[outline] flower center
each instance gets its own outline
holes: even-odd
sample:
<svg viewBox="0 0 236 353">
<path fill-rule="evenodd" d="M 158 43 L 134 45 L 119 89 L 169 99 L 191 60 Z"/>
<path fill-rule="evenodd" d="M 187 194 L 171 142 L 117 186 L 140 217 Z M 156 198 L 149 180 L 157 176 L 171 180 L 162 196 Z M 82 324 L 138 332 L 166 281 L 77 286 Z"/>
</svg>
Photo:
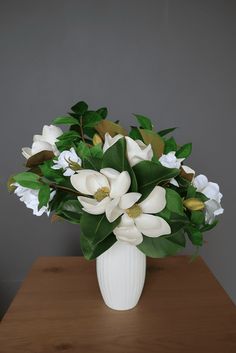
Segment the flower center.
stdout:
<svg viewBox="0 0 236 353">
<path fill-rule="evenodd" d="M 72 161 L 69 157 L 68 161 L 66 158 L 66 162 L 68 163 L 69 168 L 73 170 L 74 171 L 80 170 L 81 168 L 80 164 L 77 164 L 79 163 Z"/>
<path fill-rule="evenodd" d="M 94 197 L 98 202 L 102 201 L 102 200 L 108 196 L 109 196 L 110 191 L 108 187 L 103 187 L 99 189 L 95 192 Z"/>
<path fill-rule="evenodd" d="M 142 214 L 142 212 L 141 208 L 138 204 L 134 204 L 133 206 L 127 209 L 126 210 L 127 215 L 131 218 L 136 218 Z"/>
</svg>

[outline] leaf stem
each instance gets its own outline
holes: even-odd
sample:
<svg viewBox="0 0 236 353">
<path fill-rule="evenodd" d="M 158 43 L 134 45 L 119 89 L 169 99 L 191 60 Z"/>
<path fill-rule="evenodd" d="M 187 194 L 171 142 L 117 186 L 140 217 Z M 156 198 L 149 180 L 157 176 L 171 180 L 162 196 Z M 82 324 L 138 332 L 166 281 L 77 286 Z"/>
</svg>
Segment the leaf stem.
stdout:
<svg viewBox="0 0 236 353">
<path fill-rule="evenodd" d="M 83 121 L 82 116 L 80 116 L 80 129 L 81 137 L 84 143 L 86 143 L 84 136 L 83 129 L 83 125 L 82 127 Z"/>
</svg>

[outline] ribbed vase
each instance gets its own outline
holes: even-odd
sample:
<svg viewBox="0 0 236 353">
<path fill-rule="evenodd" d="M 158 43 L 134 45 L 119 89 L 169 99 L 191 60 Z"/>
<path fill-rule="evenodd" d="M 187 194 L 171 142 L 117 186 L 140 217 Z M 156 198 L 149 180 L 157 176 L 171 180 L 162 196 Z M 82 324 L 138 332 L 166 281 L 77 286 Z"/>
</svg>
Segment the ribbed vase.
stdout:
<svg viewBox="0 0 236 353">
<path fill-rule="evenodd" d="M 143 289 L 146 273 L 146 257 L 136 246 L 123 242 L 117 241 L 114 245 L 97 258 L 96 261 L 97 276 L 100 289 L 104 301 L 108 307 L 117 310 L 127 310 L 131 309 L 137 305 Z"/>
</svg>

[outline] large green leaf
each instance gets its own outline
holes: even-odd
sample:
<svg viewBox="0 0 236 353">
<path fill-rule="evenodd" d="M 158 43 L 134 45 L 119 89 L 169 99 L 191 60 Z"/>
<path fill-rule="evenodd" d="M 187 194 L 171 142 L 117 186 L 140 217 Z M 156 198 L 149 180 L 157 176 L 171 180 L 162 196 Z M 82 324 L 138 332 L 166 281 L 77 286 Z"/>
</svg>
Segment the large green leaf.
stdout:
<svg viewBox="0 0 236 353">
<path fill-rule="evenodd" d="M 143 241 L 138 247 L 144 254 L 150 257 L 157 258 L 162 258 L 168 256 L 170 256 L 175 254 L 179 251 L 183 249 L 185 245 L 185 241 L 182 233 L 178 233 L 180 234 L 174 234 L 171 236 L 163 236 L 155 238 L 153 238 L 145 236 L 143 237 Z"/>
<path fill-rule="evenodd" d="M 13 176 L 14 181 L 21 185 L 21 186 L 32 189 L 41 189 L 39 188 L 43 185 L 42 184 L 39 179 L 39 175 L 35 174 L 31 172 L 21 172 L 23 173 L 19 173 Z"/>
<path fill-rule="evenodd" d="M 47 206 L 48 203 L 50 198 L 50 189 L 49 185 L 45 184 L 41 186 L 39 190 L 38 197 L 39 204 L 38 206 L 38 210 L 40 210 L 43 206 Z"/>
<path fill-rule="evenodd" d="M 89 238 L 82 233 L 81 235 L 80 233 L 80 243 L 83 254 L 85 257 L 85 258 L 89 260 L 97 258 L 100 255 L 108 249 L 116 242 L 116 236 L 115 238 L 114 234 L 110 234 L 109 236 L 99 243 L 97 244 L 92 243 Z"/>
<path fill-rule="evenodd" d="M 108 221 L 105 214 L 98 215 L 94 215 L 84 212 L 83 212 L 80 223 L 81 225 L 81 229 L 84 235 L 93 246 L 94 246 L 102 241 L 111 234 L 114 228 L 119 224 L 120 220 L 120 218 L 111 223 Z"/>
<path fill-rule="evenodd" d="M 102 168 L 112 168 L 120 172 L 124 171 L 128 172 L 131 178 L 131 185 L 130 190 L 134 192 L 138 191 L 137 190 L 137 183 L 135 175 L 133 170 L 130 166 L 126 156 L 126 142 L 124 138 L 121 138 L 105 152 L 103 157 Z"/>
<path fill-rule="evenodd" d="M 77 103 L 71 107 L 71 110 L 80 116 L 81 115 L 82 115 L 87 111 L 88 107 L 87 103 L 83 101 L 81 101 Z"/>
<path fill-rule="evenodd" d="M 166 220 L 169 225 L 170 225 L 171 229 L 171 233 L 173 234 L 179 231 L 185 227 L 190 224 L 188 217 L 184 214 L 182 215 L 169 211 L 167 207 L 164 210 L 157 214 L 157 216 L 159 216 Z"/>
<path fill-rule="evenodd" d="M 144 199 L 151 191 L 152 191 L 154 187 L 164 181 L 170 180 L 171 178 L 175 177 L 179 174 L 179 170 L 177 169 L 166 168 L 160 164 L 157 164 L 151 161 L 141 161 L 140 163 L 136 164 L 133 168 L 138 183 L 138 187 L 139 191 L 143 196 Z"/>
<path fill-rule="evenodd" d="M 94 127 L 97 123 L 103 119 L 101 115 L 99 113 L 92 111 L 87 111 L 83 116 L 83 126 L 88 128 L 90 127 Z"/>
<path fill-rule="evenodd" d="M 176 153 L 176 157 L 179 158 L 186 158 L 191 154 L 192 150 L 192 143 L 190 143 L 183 145 Z"/>
<path fill-rule="evenodd" d="M 81 216 L 83 212 L 82 209 L 80 202 L 76 199 L 72 199 L 61 203 L 57 210 L 56 209 L 56 214 L 60 216 L 70 222 L 76 224 L 80 223 Z"/>
<path fill-rule="evenodd" d="M 58 117 L 53 120 L 52 123 L 52 124 L 57 125 L 79 125 L 79 123 L 77 119 L 73 117 L 69 116 L 61 116 L 63 117 Z"/>
<path fill-rule="evenodd" d="M 167 188 L 166 191 L 166 200 L 167 204 L 166 206 L 170 211 L 175 213 L 177 214 L 184 215 L 183 203 L 182 199 L 179 194 L 175 191 L 169 188 Z"/>
<path fill-rule="evenodd" d="M 94 157 L 85 157 L 83 163 L 83 167 L 86 169 L 90 169 L 98 171 L 102 168 L 102 159 Z"/>
<path fill-rule="evenodd" d="M 159 131 L 158 130 L 158 134 L 162 137 L 172 132 L 177 128 L 175 126 L 174 128 L 170 128 Z"/>
<path fill-rule="evenodd" d="M 189 225 L 185 227 L 186 232 L 193 245 L 201 246 L 203 243 L 203 239 L 202 232 L 196 227 L 192 225 Z"/>
<path fill-rule="evenodd" d="M 152 124 L 151 120 L 149 118 L 142 115 L 136 114 L 133 115 L 137 118 L 137 120 L 139 123 L 141 128 L 149 130 L 152 130 L 153 125 Z"/>
</svg>

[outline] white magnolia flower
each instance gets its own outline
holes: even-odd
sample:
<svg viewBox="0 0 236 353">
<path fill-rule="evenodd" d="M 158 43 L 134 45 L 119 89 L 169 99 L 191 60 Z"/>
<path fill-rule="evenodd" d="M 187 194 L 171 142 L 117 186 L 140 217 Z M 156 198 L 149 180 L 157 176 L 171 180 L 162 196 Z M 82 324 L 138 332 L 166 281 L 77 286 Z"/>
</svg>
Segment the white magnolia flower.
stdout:
<svg viewBox="0 0 236 353">
<path fill-rule="evenodd" d="M 113 210 L 111 206 L 109 211 L 111 219 L 114 220 L 122 214 L 121 221 L 117 227 L 113 231 L 117 239 L 118 240 L 127 242 L 134 245 L 142 243 L 143 239 L 143 235 L 150 237 L 158 237 L 162 235 L 170 234 L 171 230 L 169 224 L 162 218 L 153 214 L 160 212 L 165 208 L 166 204 L 165 189 L 157 185 L 143 202 L 137 203 L 141 196 L 141 193 L 128 193 L 122 196 L 118 202 L 113 201 Z"/>
<path fill-rule="evenodd" d="M 196 187 L 198 192 L 200 192 L 210 199 L 209 200 L 205 202 L 206 211 L 205 214 L 205 219 L 206 223 L 211 224 L 212 224 L 215 219 L 215 217 L 223 213 L 224 209 L 222 208 L 220 203 L 223 195 L 220 192 L 219 186 L 217 183 L 209 182 L 206 176 L 202 175 L 198 175 L 198 176 L 194 178 L 193 185 Z"/>
<path fill-rule="evenodd" d="M 127 149 L 127 157 L 131 166 L 131 167 L 144 160 L 151 160 L 153 156 L 153 153 L 151 145 L 146 145 L 140 140 L 134 140 L 131 138 L 127 136 L 125 136 Z M 103 152 L 104 152 L 118 141 L 119 139 L 125 137 L 120 134 L 116 135 L 117 136 L 111 137 L 107 132 L 105 135 L 105 139 L 103 147 Z"/>
<path fill-rule="evenodd" d="M 71 176 L 71 182 L 74 188 L 84 195 L 89 195 L 94 197 L 79 196 L 78 198 L 83 207 L 83 210 L 91 214 L 97 215 L 106 212 L 106 216 L 107 214 L 108 206 L 112 200 L 117 199 L 117 200 L 128 191 L 131 181 L 128 171 L 119 172 L 111 168 L 104 168 L 99 172 L 92 170 L 80 170 L 75 174 Z"/>
<path fill-rule="evenodd" d="M 45 213 L 49 216 L 50 212 L 48 209 L 48 207 L 44 206 L 39 210 L 38 209 L 39 202 L 38 200 L 38 196 L 39 190 L 34 190 L 24 187 L 17 183 L 12 184 L 17 187 L 14 191 L 14 192 L 19 198 L 20 196 L 20 201 L 24 202 L 27 208 L 31 209 L 33 210 L 33 214 L 37 216 L 41 216 L 44 212 Z M 50 195 L 50 202 L 55 195 L 55 191 L 52 191 Z"/>
<path fill-rule="evenodd" d="M 66 171 L 62 174 L 65 176 L 73 176 L 71 175 L 75 174 L 76 170 L 80 169 L 82 162 L 80 158 L 76 153 L 75 149 L 73 147 L 69 150 L 68 150 L 61 152 L 57 160 L 54 161 L 55 165 L 51 168 L 56 170 L 59 169 L 63 169 Z"/>
<path fill-rule="evenodd" d="M 61 135 L 63 134 L 63 132 L 60 128 L 53 125 L 49 126 L 45 125 L 42 131 L 42 135 L 34 135 L 33 138 L 33 143 L 31 148 L 27 147 L 22 147 L 22 152 L 23 156 L 27 159 L 36 154 L 44 150 L 51 151 L 56 155 L 58 155 L 58 151 L 56 146 L 55 143 L 57 142 L 57 138 Z"/>
</svg>

